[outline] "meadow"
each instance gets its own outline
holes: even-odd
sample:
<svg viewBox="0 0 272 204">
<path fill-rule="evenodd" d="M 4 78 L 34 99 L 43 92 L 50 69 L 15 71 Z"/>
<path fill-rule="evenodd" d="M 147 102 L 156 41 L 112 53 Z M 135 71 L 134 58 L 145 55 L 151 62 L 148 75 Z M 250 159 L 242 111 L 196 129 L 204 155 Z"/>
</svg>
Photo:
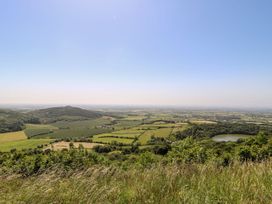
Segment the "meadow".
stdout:
<svg viewBox="0 0 272 204">
<path fill-rule="evenodd" d="M 160 165 L 147 168 L 133 168 L 125 171 L 117 168 L 110 167 L 96 166 L 84 171 L 77 171 L 64 177 L 57 173 L 52 172 L 28 178 L 14 177 L 7 178 L 3 177 L 0 178 L 0 200 L 10 203 L 45 203 L 136 203 L 194 203 L 198 204 L 207 203 L 260 203 L 267 204 L 271 203 L 272 197 L 272 163 L 269 161 L 261 163 L 251 163 L 241 164 L 237 163 L 227 168 L 219 168 L 213 164 L 208 164 L 202 165 L 198 164 L 177 166 L 173 165 L 167 167 Z"/>
</svg>

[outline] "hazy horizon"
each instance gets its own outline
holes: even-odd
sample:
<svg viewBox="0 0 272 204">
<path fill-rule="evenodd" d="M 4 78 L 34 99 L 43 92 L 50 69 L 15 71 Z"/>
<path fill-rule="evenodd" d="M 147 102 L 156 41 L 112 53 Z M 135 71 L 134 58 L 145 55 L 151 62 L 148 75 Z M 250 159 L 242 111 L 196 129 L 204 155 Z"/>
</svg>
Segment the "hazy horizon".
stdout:
<svg viewBox="0 0 272 204">
<path fill-rule="evenodd" d="M 272 108 L 272 15 L 271 10 L 272 2 L 267 0 L 262 1 L 230 0 L 219 1 L 211 0 L 204 1 L 198 0 L 187 1 L 175 0 L 166 1 L 160 0 L 98 0 L 88 1 L 50 0 L 42 1 L 24 0 L 0 1 L 0 23 L 1 27 L 0 40 L 0 105 L 30 104 L 57 105 L 103 105 L 150 106 L 207 107 L 238 108 Z"/>
</svg>

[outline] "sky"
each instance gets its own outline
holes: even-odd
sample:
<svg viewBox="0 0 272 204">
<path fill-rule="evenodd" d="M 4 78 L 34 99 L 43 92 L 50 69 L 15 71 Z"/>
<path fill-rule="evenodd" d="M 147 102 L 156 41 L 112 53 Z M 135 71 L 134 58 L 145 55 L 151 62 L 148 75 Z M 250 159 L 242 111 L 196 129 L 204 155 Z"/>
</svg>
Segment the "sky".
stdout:
<svg viewBox="0 0 272 204">
<path fill-rule="evenodd" d="M 1 0 L 0 5 L 0 104 L 78 104 L 153 105 L 237 107 L 272 107 L 272 0 L 153 0 L 6 0 Z"/>
</svg>

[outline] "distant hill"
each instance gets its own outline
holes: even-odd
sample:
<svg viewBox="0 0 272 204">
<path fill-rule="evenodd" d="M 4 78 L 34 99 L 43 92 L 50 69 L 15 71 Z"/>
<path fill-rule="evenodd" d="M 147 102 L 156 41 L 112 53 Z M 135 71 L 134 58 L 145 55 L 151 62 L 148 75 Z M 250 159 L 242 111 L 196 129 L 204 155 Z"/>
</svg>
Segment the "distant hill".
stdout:
<svg viewBox="0 0 272 204">
<path fill-rule="evenodd" d="M 48 123 L 57 121 L 62 120 L 70 120 L 89 119 L 93 119 L 101 117 L 102 115 L 101 113 L 96 111 L 92 111 L 76 107 L 68 106 L 64 106 L 66 107 L 56 107 L 44 109 L 37 110 L 29 112 L 28 114 L 31 115 L 36 118 L 39 118 L 41 123 Z"/>
<path fill-rule="evenodd" d="M 23 127 L 23 122 L 25 119 L 24 114 L 21 113 L 16 111 L 0 109 L 0 133 L 7 132 L 18 131 L 22 129 Z"/>
</svg>

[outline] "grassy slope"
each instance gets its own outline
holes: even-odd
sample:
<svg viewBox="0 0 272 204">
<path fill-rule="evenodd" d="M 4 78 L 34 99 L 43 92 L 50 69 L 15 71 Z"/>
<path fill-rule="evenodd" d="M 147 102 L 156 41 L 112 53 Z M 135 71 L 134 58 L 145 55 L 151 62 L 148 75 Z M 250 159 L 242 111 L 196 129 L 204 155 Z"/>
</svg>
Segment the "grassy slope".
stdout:
<svg viewBox="0 0 272 204">
<path fill-rule="evenodd" d="M 94 167 L 88 171 L 76 173 L 74 176 L 65 177 L 61 177 L 54 174 L 50 175 L 44 175 L 28 178 L 2 178 L 0 184 L 0 200 L 9 203 L 88 203 L 192 203 L 200 204 L 205 203 L 271 203 L 272 195 L 272 162 L 267 163 L 245 164 L 244 165 L 236 164 L 232 167 L 219 169 L 217 166 L 210 164 L 205 165 L 169 166 L 165 167 L 159 166 L 149 169 L 132 169 L 125 171 L 112 168 L 100 167 Z"/>
</svg>

